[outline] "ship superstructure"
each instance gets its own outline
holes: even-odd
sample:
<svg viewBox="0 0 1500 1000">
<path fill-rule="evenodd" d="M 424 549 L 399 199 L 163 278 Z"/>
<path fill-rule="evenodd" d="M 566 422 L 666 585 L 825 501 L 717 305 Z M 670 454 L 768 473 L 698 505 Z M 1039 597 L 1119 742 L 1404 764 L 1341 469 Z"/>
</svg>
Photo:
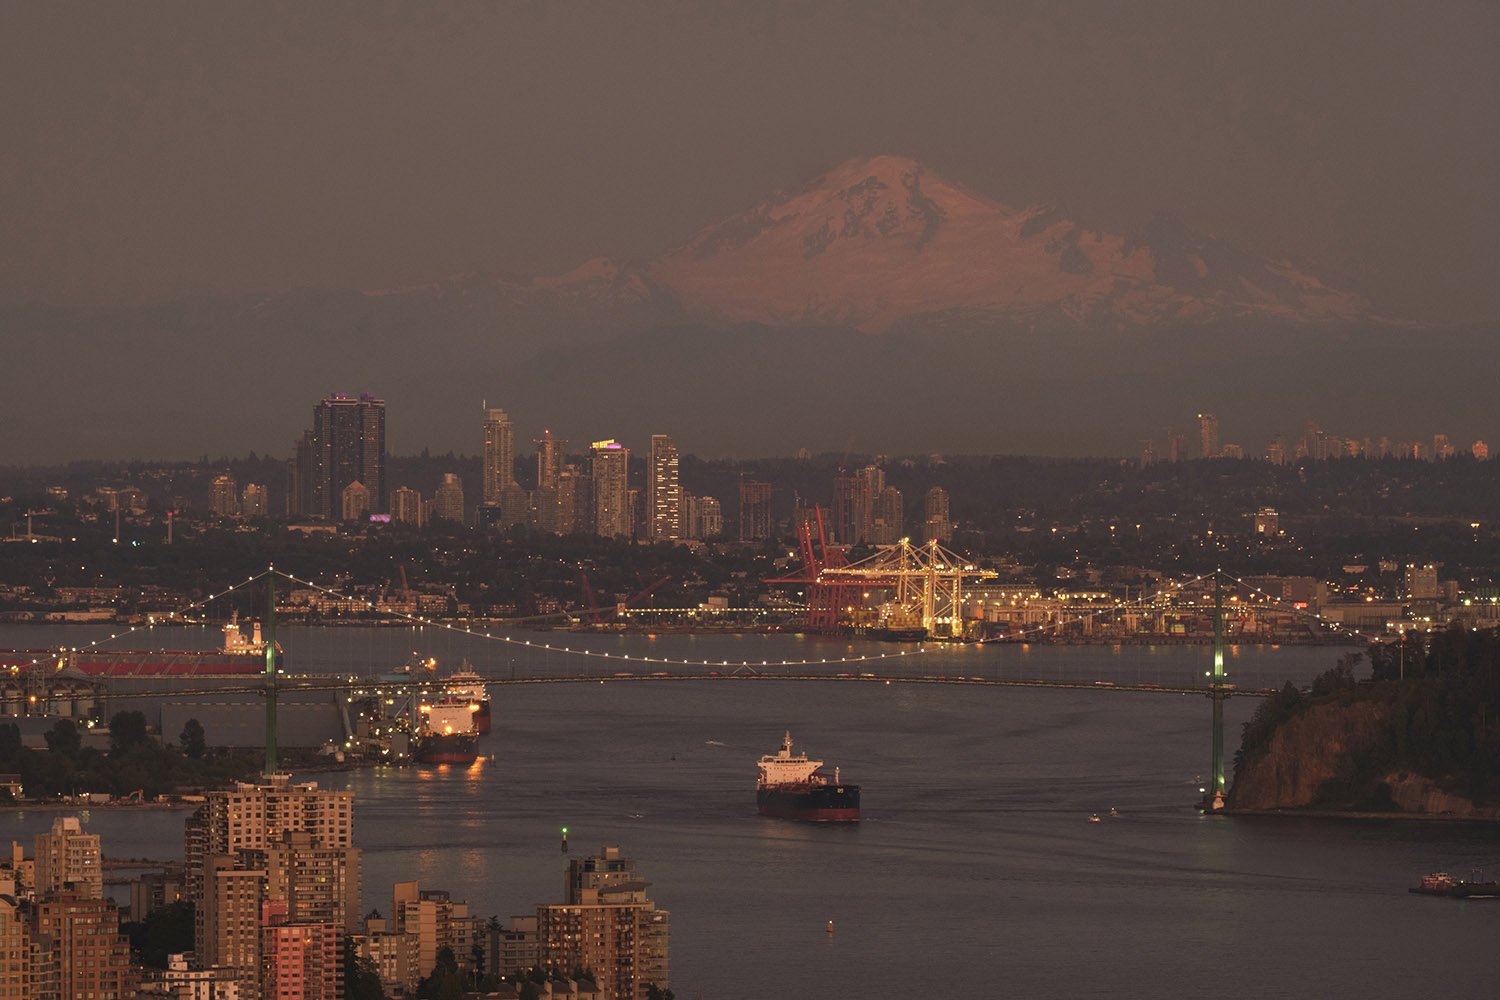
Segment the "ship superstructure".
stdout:
<svg viewBox="0 0 1500 1000">
<path fill-rule="evenodd" d="M 479 707 L 473 714 L 474 728 L 481 734 L 489 732 L 491 728 L 491 716 L 490 701 L 484 678 L 480 675 L 465 661 L 462 669 L 448 676 L 444 682 L 443 695 L 464 700 Z"/>
<path fill-rule="evenodd" d="M 760 815 L 818 822 L 852 822 L 860 819 L 860 786 L 842 782 L 837 767 L 831 777 L 821 772 L 824 761 L 810 759 L 805 753 L 796 753 L 789 731 L 777 753 L 763 755 L 759 761 L 757 781 L 757 802 Z"/>
<path fill-rule="evenodd" d="M 477 758 L 477 742 L 479 734 L 473 720 L 479 708 L 475 703 L 446 694 L 422 703 L 418 708 L 420 719 L 412 739 L 412 754 L 415 761 L 421 764 L 472 764 Z"/>
</svg>

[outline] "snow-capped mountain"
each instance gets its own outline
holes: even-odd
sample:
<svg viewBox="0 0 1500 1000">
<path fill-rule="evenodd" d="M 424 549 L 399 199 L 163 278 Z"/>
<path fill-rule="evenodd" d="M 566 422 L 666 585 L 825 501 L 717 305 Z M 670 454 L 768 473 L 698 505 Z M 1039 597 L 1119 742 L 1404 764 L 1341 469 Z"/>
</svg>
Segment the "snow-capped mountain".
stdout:
<svg viewBox="0 0 1500 1000">
<path fill-rule="evenodd" d="M 797 190 L 786 192 L 708 229 L 641 269 L 653 284 L 669 290 L 692 317 L 713 321 L 848 325 L 873 333 L 914 317 L 960 311 L 1023 319 L 1051 316 L 1085 323 L 1129 327 L 1168 321 L 1260 317 L 1324 324 L 1371 317 L 1373 310 L 1361 297 L 1334 287 L 1289 263 L 1265 260 L 1161 218 L 1139 234 L 1116 234 L 1088 228 L 1049 207 L 1015 209 L 968 192 L 905 157 L 882 156 L 847 161 Z"/>
</svg>

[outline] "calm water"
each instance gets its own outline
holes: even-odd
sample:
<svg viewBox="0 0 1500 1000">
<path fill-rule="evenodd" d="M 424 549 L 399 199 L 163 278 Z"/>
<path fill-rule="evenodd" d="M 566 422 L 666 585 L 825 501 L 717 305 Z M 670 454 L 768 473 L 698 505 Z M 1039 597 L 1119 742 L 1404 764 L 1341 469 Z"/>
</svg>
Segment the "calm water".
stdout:
<svg viewBox="0 0 1500 1000">
<path fill-rule="evenodd" d="M 672 984 L 683 998 L 834 997 L 893 998 L 955 990 L 971 996 L 1154 997 L 1203 991 L 1227 997 L 1491 997 L 1500 969 L 1500 904 L 1419 898 L 1404 891 L 1425 871 L 1500 868 L 1500 831 L 1485 825 L 1203 818 L 1192 807 L 1208 754 L 1208 702 L 1198 697 L 846 683 L 630 683 L 497 688 L 495 722 L 474 768 L 363 770 L 318 779 L 356 792 L 356 839 L 365 850 L 365 906 L 387 909 L 390 882 L 410 876 L 468 899 L 474 911 L 506 917 L 561 898 L 564 866 L 557 830 L 569 825 L 575 854 L 615 842 L 639 861 L 658 903 L 672 911 Z M 971 647 L 865 668 L 972 676 L 1050 676 L 1176 683 L 1202 675 L 1204 648 Z M 834 829 L 762 819 L 754 813 L 754 758 L 777 747 L 783 728 L 864 788 L 864 823 Z M 390 630 L 290 630 L 285 643 L 303 671 L 386 665 L 402 646 L 505 674 L 510 656 L 468 648 L 468 640 Z M 747 660 L 838 657 L 847 645 L 789 636 L 697 637 L 587 639 L 592 649 L 682 658 Z M 180 854 L 181 812 L 94 812 L 87 820 L 113 856 Z M 1230 657 L 1233 678 L 1247 687 L 1305 678 L 1332 663 L 1342 650 L 1243 648 Z M 52 813 L 0 813 L 0 838 L 29 836 L 50 823 Z M 570 657 L 517 651 L 517 672 L 580 670 Z M 1254 702 L 1230 701 L 1231 741 Z M 0 631 L 0 644 L 40 645 L 11 631 Z M 1114 806 L 1120 816 L 1088 823 Z M 544 639 L 586 644 L 559 633 Z M 863 645 L 854 654 L 892 651 Z"/>
</svg>

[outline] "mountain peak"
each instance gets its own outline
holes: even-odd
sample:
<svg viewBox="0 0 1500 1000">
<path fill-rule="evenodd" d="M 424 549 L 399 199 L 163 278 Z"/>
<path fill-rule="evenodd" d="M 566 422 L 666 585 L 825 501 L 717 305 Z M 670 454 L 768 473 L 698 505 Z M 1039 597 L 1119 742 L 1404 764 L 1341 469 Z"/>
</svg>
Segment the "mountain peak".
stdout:
<svg viewBox="0 0 1500 1000">
<path fill-rule="evenodd" d="M 1164 213 L 1138 234 L 1112 234 L 1082 226 L 1053 205 L 1018 211 L 960 188 L 907 156 L 883 154 L 847 159 L 795 188 L 704 230 L 645 269 L 652 282 L 672 291 L 686 309 L 705 318 L 735 322 L 849 324 L 873 333 L 921 315 L 964 312 L 1032 322 L 1043 316 L 1122 327 L 1176 320 L 1255 316 L 1310 322 L 1341 322 L 1370 315 L 1364 301 L 1283 262 L 1273 263 L 1191 230 Z"/>
</svg>

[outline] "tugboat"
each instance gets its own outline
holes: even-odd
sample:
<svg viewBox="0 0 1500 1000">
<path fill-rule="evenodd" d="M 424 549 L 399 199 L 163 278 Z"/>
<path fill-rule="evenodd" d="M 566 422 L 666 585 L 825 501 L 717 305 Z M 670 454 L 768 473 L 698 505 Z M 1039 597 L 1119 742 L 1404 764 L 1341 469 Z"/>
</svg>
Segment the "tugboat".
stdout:
<svg viewBox="0 0 1500 1000">
<path fill-rule="evenodd" d="M 1500 882 L 1490 881 L 1466 881 L 1456 878 L 1445 872 L 1437 872 L 1423 877 L 1419 885 L 1408 890 L 1412 893 L 1444 896 L 1456 898 L 1500 898 Z"/>
<path fill-rule="evenodd" d="M 419 707 L 421 719 L 412 740 L 412 757 L 418 764 L 473 764 L 477 758 L 477 742 L 479 734 L 473 721 L 479 707 L 465 699 L 443 696 Z"/>
<path fill-rule="evenodd" d="M 837 767 L 831 778 L 819 771 L 824 762 L 810 759 L 804 754 L 794 754 L 792 737 L 787 732 L 780 751 L 760 757 L 757 784 L 757 801 L 759 815 L 813 822 L 857 822 L 860 818 L 860 786 L 841 782 Z"/>
<path fill-rule="evenodd" d="M 472 666 L 465 659 L 460 670 L 448 676 L 444 682 L 443 694 L 464 700 L 478 706 L 473 718 L 475 728 L 480 735 L 491 731 L 491 719 L 490 702 L 484 678 L 473 670 Z"/>
</svg>

